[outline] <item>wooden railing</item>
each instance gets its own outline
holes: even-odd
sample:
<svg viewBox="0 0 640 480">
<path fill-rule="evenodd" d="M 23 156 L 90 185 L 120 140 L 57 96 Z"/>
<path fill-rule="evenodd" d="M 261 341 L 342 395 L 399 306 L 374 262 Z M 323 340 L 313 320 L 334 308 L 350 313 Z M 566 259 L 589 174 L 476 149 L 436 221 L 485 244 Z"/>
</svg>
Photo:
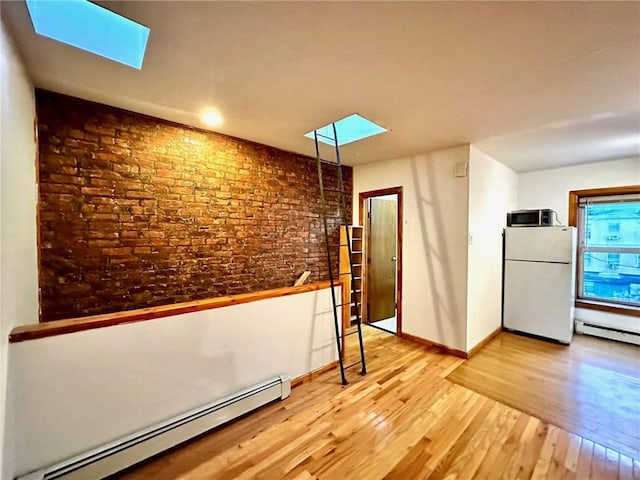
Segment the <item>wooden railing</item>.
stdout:
<svg viewBox="0 0 640 480">
<path fill-rule="evenodd" d="M 88 330 L 123 324 L 150 320 L 158 318 L 241 304 L 261 300 L 285 296 L 329 288 L 331 282 L 325 281 L 294 287 L 286 287 L 250 293 L 219 297 L 215 298 L 147 308 L 69 319 L 53 321 L 30 325 L 20 326 L 13 329 L 9 336 L 9 341 L 13 343 Z"/>
</svg>

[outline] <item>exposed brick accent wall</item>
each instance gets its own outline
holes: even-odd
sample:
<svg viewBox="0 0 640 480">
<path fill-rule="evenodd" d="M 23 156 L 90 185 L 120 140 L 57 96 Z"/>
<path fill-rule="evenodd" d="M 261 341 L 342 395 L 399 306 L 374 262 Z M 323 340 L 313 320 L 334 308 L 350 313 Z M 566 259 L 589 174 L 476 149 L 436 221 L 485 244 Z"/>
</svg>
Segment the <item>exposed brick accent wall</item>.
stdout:
<svg viewBox="0 0 640 480">
<path fill-rule="evenodd" d="M 312 272 L 311 281 L 328 279 L 316 163 L 314 159 L 216 133 L 208 132 L 49 92 L 36 91 L 39 144 L 39 217 L 41 310 L 43 321 L 118 311 L 288 286 L 306 269 Z M 347 198 L 352 198 L 352 169 L 343 168 Z M 325 182 L 337 185 L 337 169 L 325 166 Z M 338 196 L 330 193 L 329 212 L 338 212 Z M 337 221 L 331 224 L 333 243 L 337 243 Z M 338 248 L 334 250 L 336 266 Z"/>
</svg>

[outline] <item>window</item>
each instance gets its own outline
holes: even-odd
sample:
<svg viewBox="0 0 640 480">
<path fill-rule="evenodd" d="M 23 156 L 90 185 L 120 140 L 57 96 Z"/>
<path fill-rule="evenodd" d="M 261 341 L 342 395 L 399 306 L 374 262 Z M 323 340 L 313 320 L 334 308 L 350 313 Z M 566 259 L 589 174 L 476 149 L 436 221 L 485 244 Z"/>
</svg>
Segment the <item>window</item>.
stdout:
<svg viewBox="0 0 640 480">
<path fill-rule="evenodd" d="M 640 186 L 624 187 L 570 192 L 570 223 L 578 227 L 578 301 L 593 301 L 623 308 L 640 307 Z"/>
<path fill-rule="evenodd" d="M 609 268 L 609 269 L 614 270 L 618 269 L 620 262 L 620 254 L 618 253 L 608 253 L 607 256 L 607 261 Z"/>
<path fill-rule="evenodd" d="M 361 140 L 365 138 L 387 132 L 387 129 L 365 118 L 358 114 L 353 114 L 346 117 L 307 133 L 304 136 L 313 140 L 317 136 L 318 141 L 334 146 L 336 145 L 336 135 L 338 146 Z"/>
<path fill-rule="evenodd" d="M 608 232 L 607 237 L 607 241 L 610 242 L 615 242 L 619 240 L 620 238 L 620 222 L 609 222 L 607 226 L 607 230 Z"/>
<path fill-rule="evenodd" d="M 150 31 L 149 27 L 144 26 L 89 1 L 56 1 L 26 0 L 26 5 L 36 33 L 60 42 L 95 54 L 137 69 L 141 69 Z"/>
</svg>

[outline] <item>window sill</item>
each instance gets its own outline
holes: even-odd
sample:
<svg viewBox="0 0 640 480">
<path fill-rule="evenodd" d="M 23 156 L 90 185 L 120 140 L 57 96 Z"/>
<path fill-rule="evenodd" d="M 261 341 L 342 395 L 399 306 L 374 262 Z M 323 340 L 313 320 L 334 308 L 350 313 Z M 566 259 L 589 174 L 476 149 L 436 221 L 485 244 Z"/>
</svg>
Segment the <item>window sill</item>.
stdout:
<svg viewBox="0 0 640 480">
<path fill-rule="evenodd" d="M 602 311 L 610 313 L 625 315 L 630 316 L 640 317 L 640 308 L 631 306 L 588 300 L 580 299 L 575 301 L 575 307 Z"/>
</svg>

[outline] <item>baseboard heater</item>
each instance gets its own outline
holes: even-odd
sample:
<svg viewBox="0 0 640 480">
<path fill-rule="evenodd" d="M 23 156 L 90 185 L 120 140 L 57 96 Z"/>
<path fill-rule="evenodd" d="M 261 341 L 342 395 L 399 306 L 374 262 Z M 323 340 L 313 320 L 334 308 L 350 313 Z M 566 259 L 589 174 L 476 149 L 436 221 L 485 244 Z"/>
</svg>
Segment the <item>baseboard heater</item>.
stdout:
<svg viewBox="0 0 640 480">
<path fill-rule="evenodd" d="M 597 325 L 591 324 L 576 320 L 575 324 L 577 333 L 580 333 L 619 341 L 634 344 L 640 346 L 640 334 L 633 332 L 620 330 Z"/>
<path fill-rule="evenodd" d="M 174 418 L 52 466 L 18 477 L 17 480 L 51 480 L 55 479 L 74 480 L 100 479 L 113 474 L 152 456 L 168 449 L 274 400 L 288 398 L 291 390 L 291 379 L 284 374 L 252 387 L 180 415 Z"/>
</svg>

